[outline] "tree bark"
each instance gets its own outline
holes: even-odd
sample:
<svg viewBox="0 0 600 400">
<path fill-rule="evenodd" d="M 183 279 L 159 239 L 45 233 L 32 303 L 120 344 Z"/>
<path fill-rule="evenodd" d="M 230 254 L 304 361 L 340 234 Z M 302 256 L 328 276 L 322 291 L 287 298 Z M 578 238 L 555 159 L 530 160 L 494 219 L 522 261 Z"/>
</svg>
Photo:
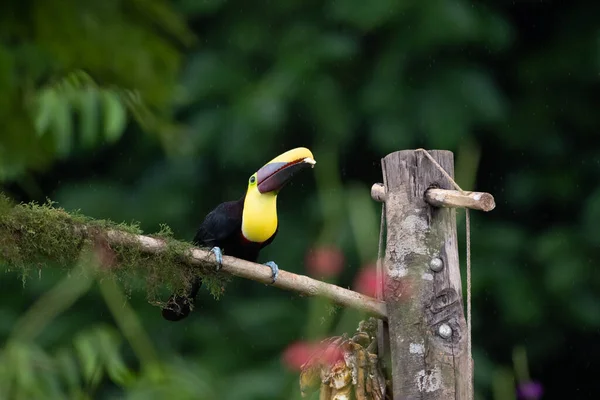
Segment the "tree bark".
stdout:
<svg viewBox="0 0 600 400">
<path fill-rule="evenodd" d="M 387 303 L 394 399 L 468 399 L 468 362 L 466 321 L 464 317 L 456 231 L 456 211 L 452 209 L 435 207 L 426 202 L 425 193 L 431 187 L 452 189 L 451 185 L 438 169 L 422 152 L 408 150 L 391 153 L 383 159 L 386 186 L 385 193 L 387 229 L 386 253 L 384 263 L 384 298 Z M 453 154 L 448 151 L 430 151 L 431 156 L 453 177 Z"/>
</svg>

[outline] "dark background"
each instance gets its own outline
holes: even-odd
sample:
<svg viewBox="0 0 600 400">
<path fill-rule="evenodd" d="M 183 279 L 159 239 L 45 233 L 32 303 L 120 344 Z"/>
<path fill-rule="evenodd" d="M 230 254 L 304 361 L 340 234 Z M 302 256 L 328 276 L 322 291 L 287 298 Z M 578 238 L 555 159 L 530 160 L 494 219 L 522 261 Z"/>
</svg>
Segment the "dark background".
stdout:
<svg viewBox="0 0 600 400">
<path fill-rule="evenodd" d="M 546 399 L 591 398 L 600 391 L 598 373 L 600 314 L 598 259 L 600 211 L 600 149 L 597 144 L 600 64 L 600 2 L 412 0 L 342 1 L 111 0 L 96 4 L 67 0 L 7 2 L 0 11 L 0 182 L 2 191 L 17 201 L 57 201 L 59 206 L 97 218 L 139 223 L 145 232 L 155 232 L 166 222 L 178 238 L 189 240 L 205 214 L 220 202 L 242 196 L 248 177 L 269 159 L 294 146 L 309 146 L 318 162 L 314 170 L 302 174 L 279 195 L 280 237 L 260 256 L 263 262 L 273 259 L 284 269 L 352 287 L 377 257 L 380 207 L 368 196 L 371 184 L 381 180 L 380 159 L 392 151 L 421 147 L 454 151 L 457 182 L 465 189 L 492 192 L 498 205 L 492 213 L 472 212 L 473 302 L 473 345 L 477 399 L 514 399 L 516 386 L 530 380 L 541 383 Z M 202 290 L 197 311 L 177 325 L 160 319 L 160 309 L 148 303 L 143 288 L 127 293 L 136 323 L 124 328 L 107 305 L 101 284 L 94 283 L 42 325 L 38 334 L 22 335 L 23 319 L 37 300 L 51 308 L 46 293 L 61 282 L 78 281 L 59 269 L 32 270 L 24 280 L 19 272 L 7 271 L 0 282 L 0 335 L 6 340 L 0 353 L 0 391 L 8 398 L 142 398 L 299 399 L 296 364 L 305 343 L 353 330 L 363 315 L 347 310 L 332 311 L 325 301 L 304 298 L 250 281 L 233 280 L 219 302 Z M 464 213 L 459 212 L 459 247 L 464 265 Z M 318 266 L 339 264 L 340 252 L 343 256 L 341 272 Z M 321 256 L 320 262 L 304 262 L 310 251 Z M 17 346 L 8 338 L 24 336 Z"/>
</svg>

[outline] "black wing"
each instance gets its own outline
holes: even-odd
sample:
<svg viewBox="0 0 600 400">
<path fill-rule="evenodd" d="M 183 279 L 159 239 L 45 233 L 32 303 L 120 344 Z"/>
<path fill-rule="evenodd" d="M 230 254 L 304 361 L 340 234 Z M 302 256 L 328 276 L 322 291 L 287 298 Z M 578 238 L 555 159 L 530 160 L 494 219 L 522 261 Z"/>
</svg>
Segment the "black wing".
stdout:
<svg viewBox="0 0 600 400">
<path fill-rule="evenodd" d="M 197 231 L 193 241 L 195 244 L 210 247 L 218 246 L 223 247 L 224 242 L 231 238 L 233 235 L 237 235 L 241 230 L 243 206 L 243 198 L 241 200 L 226 202 L 219 205 L 207 215 Z"/>
</svg>

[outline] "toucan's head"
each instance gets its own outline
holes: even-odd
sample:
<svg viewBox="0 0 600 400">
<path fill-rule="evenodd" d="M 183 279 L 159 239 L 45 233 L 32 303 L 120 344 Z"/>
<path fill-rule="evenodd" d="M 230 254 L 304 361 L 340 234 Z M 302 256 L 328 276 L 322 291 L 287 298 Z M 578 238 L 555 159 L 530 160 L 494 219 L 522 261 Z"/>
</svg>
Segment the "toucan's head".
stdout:
<svg viewBox="0 0 600 400">
<path fill-rule="evenodd" d="M 250 177 L 247 192 L 245 196 L 242 218 L 242 235 L 251 242 L 263 243 L 267 241 L 276 233 L 278 225 L 276 202 L 278 191 L 299 171 L 308 167 L 313 167 L 316 163 L 311 152 L 306 148 L 300 147 L 288 151 L 278 156 L 266 164 Z"/>
<path fill-rule="evenodd" d="M 248 185 L 248 191 L 256 190 L 261 194 L 271 193 L 275 194 L 299 171 L 308 167 L 313 167 L 316 163 L 310 150 L 303 147 L 299 147 L 288 151 L 276 157 L 266 164 L 250 177 Z"/>
</svg>

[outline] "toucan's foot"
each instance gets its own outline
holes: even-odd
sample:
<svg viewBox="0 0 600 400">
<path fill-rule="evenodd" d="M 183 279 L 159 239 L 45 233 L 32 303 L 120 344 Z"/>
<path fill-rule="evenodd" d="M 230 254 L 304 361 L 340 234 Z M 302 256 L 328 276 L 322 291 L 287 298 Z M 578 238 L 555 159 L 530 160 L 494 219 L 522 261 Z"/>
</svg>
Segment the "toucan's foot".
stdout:
<svg viewBox="0 0 600 400">
<path fill-rule="evenodd" d="M 217 266 L 216 268 L 217 272 L 222 266 L 222 250 L 218 247 L 213 247 L 211 250 L 211 251 L 215 256 L 217 262 Z"/>
<path fill-rule="evenodd" d="M 271 268 L 272 272 L 272 282 L 270 283 L 274 283 L 277 280 L 279 271 L 278 267 L 276 263 L 272 261 L 270 261 L 264 264 L 264 265 L 268 266 Z"/>
</svg>

